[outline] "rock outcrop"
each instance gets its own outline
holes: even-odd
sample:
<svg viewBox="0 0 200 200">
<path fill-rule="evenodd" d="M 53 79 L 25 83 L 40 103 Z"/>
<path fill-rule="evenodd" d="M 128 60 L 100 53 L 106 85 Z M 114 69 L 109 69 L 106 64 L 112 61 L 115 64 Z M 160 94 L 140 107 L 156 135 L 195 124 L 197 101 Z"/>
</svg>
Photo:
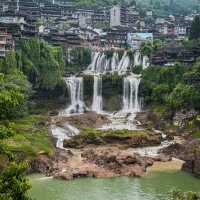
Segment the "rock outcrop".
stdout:
<svg viewBox="0 0 200 200">
<path fill-rule="evenodd" d="M 130 132 L 125 134 L 127 135 L 123 135 L 123 133 L 115 134 L 115 132 L 107 133 L 107 131 L 104 135 L 104 132 L 96 134 L 88 133 L 90 134 L 83 134 L 85 133 L 76 136 L 69 140 L 65 140 L 64 143 L 64 147 L 67 148 L 83 148 L 88 145 L 103 145 L 107 144 L 114 145 L 120 145 L 126 147 L 126 148 L 131 147 L 135 148 L 137 147 L 156 146 L 161 144 L 162 139 L 162 135 L 159 133 L 151 132 L 145 133 L 137 131 L 128 131 Z"/>
<path fill-rule="evenodd" d="M 166 154 L 185 161 L 185 162 L 183 165 L 183 170 L 190 172 L 198 176 L 200 176 L 200 139 L 193 139 L 186 142 L 182 144 L 175 144 L 168 147 L 162 150 L 162 153 Z"/>
<path fill-rule="evenodd" d="M 81 129 L 90 127 L 91 128 L 97 128 L 102 126 L 103 124 L 108 123 L 110 122 L 108 118 L 104 115 L 101 115 L 94 112 L 86 112 L 86 113 L 78 115 L 70 116 L 71 117 L 60 116 L 56 116 L 51 118 L 51 124 L 57 124 L 61 126 L 67 122 L 68 123 L 71 125 Z"/>
<path fill-rule="evenodd" d="M 73 150 L 73 153 L 69 152 L 61 151 L 57 151 L 55 155 L 51 157 L 44 155 L 39 155 L 38 159 L 36 159 L 30 162 L 30 166 L 29 173 L 37 172 L 46 174 L 47 176 L 51 176 L 62 179 L 66 180 L 70 180 L 81 177 L 91 177 L 104 178 L 120 176 L 141 176 L 145 174 L 147 167 L 152 165 L 154 161 L 152 158 L 144 157 L 141 156 L 128 150 L 122 150 L 117 147 L 112 147 L 103 146 L 99 147 L 93 148 L 88 147 L 84 149 L 80 150 Z"/>
</svg>

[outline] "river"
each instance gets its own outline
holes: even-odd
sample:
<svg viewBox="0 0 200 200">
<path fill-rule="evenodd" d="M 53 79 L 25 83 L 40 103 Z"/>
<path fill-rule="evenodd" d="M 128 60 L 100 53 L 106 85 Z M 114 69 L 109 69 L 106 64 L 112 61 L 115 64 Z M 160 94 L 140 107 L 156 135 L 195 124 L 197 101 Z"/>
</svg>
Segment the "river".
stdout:
<svg viewBox="0 0 200 200">
<path fill-rule="evenodd" d="M 140 178 L 126 177 L 122 177 L 106 179 L 82 178 L 67 182 L 44 177 L 40 175 L 33 175 L 29 177 L 31 181 L 32 187 L 30 194 L 33 199 L 42 200 L 168 200 L 170 191 L 177 189 L 184 191 L 195 191 L 200 192 L 200 180 L 187 173 L 179 171 L 171 171 L 169 172 L 152 172 L 147 176 Z"/>
</svg>

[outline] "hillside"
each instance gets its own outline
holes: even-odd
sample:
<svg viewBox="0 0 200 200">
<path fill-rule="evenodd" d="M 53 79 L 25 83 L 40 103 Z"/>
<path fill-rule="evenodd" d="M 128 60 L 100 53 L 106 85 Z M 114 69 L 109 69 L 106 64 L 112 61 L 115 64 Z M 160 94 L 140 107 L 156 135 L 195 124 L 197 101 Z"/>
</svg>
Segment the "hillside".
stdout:
<svg viewBox="0 0 200 200">
<path fill-rule="evenodd" d="M 179 14 L 186 14 L 196 10 L 200 10 L 200 0 L 174 0 L 71 0 L 71 1 L 76 3 L 77 6 L 91 7 L 92 6 L 101 6 L 106 7 L 111 6 L 115 4 L 119 4 L 126 5 L 130 6 L 136 4 L 139 9 L 141 10 L 145 10 L 152 9 L 155 13 L 155 14 L 161 16 L 159 15 Z"/>
</svg>

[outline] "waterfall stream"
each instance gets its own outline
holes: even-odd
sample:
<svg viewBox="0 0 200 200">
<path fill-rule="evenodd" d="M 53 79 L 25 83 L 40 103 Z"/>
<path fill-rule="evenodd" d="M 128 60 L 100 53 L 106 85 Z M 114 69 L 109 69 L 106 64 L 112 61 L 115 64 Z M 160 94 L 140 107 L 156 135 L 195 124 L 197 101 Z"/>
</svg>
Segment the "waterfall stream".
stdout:
<svg viewBox="0 0 200 200">
<path fill-rule="evenodd" d="M 73 76 L 64 79 L 65 81 L 70 94 L 70 99 L 71 103 L 69 107 L 65 110 L 65 113 L 69 114 L 72 113 L 81 113 L 85 111 L 85 105 L 83 99 L 83 78 L 81 77 L 77 77 Z"/>
<path fill-rule="evenodd" d="M 94 77 L 94 81 L 93 92 L 93 96 L 92 111 L 94 111 L 98 113 L 100 113 L 102 110 L 103 105 L 102 102 L 102 77 L 99 75 L 95 76 Z"/>
<path fill-rule="evenodd" d="M 55 137 L 57 139 L 56 146 L 57 148 L 62 149 L 66 149 L 63 146 L 64 140 L 67 140 L 74 136 L 79 134 L 81 132 L 78 129 L 68 124 L 64 124 L 66 125 L 63 127 L 58 126 L 54 125 L 51 126 L 51 130 L 53 137 Z"/>
<path fill-rule="evenodd" d="M 139 112 L 140 110 L 140 104 L 138 98 L 138 93 L 140 81 L 141 80 L 140 78 L 133 75 L 129 76 L 124 78 L 124 84 L 123 101 L 123 111 L 126 112 Z"/>
</svg>

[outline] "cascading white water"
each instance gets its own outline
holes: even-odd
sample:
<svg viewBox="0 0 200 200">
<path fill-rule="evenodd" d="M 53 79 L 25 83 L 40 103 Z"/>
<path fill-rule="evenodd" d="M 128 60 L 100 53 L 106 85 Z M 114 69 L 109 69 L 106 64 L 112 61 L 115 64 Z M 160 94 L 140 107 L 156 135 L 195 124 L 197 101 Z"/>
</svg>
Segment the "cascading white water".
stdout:
<svg viewBox="0 0 200 200">
<path fill-rule="evenodd" d="M 100 113 L 102 110 L 103 105 L 102 100 L 102 77 L 99 75 L 95 76 L 94 77 L 93 96 L 92 111 L 94 111 L 98 113 Z"/>
<path fill-rule="evenodd" d="M 64 127 L 61 127 L 54 125 L 51 126 L 51 130 L 53 137 L 55 137 L 57 140 L 56 147 L 62 149 L 64 149 L 63 144 L 65 139 L 66 140 L 67 140 L 74 136 L 79 134 L 81 132 L 78 129 L 68 124 L 65 124 Z"/>
<path fill-rule="evenodd" d="M 143 56 L 142 62 L 142 66 L 144 70 L 145 69 L 149 67 L 149 60 L 148 56 Z"/>
<path fill-rule="evenodd" d="M 141 80 L 140 78 L 133 75 L 129 76 L 124 78 L 124 82 L 123 103 L 123 111 L 126 112 L 130 112 L 128 113 L 135 112 L 139 112 L 140 110 L 140 106 L 138 98 L 138 93 L 140 81 Z"/>
<path fill-rule="evenodd" d="M 117 52 L 114 52 L 114 53 L 111 60 L 111 69 L 113 72 L 117 70 L 117 67 L 119 63 L 119 56 Z"/>
<path fill-rule="evenodd" d="M 141 57 L 141 55 L 139 51 L 136 51 L 134 54 L 134 66 L 137 66 L 142 64 Z"/>
<path fill-rule="evenodd" d="M 83 101 L 83 78 L 81 77 L 73 77 L 75 76 L 63 79 L 65 80 L 65 81 L 70 94 L 71 105 L 65 110 L 65 113 L 69 114 L 72 113 L 80 113 L 84 112 L 85 108 L 85 105 Z"/>
<path fill-rule="evenodd" d="M 117 68 L 118 68 L 118 73 L 121 74 L 126 73 L 128 70 L 129 65 L 130 67 L 130 59 L 128 55 L 127 56 L 127 52 L 125 52 Z"/>
<path fill-rule="evenodd" d="M 91 71 L 95 71 L 96 69 L 96 67 L 97 61 L 100 55 L 100 52 L 93 52 L 92 55 L 92 61 L 90 65 L 88 66 L 88 70 Z"/>
<path fill-rule="evenodd" d="M 106 54 L 103 52 L 93 52 L 92 55 L 92 61 L 85 72 L 85 73 L 94 74 L 99 74 L 99 73 L 103 74 L 108 72 L 112 73 L 114 72 L 118 72 L 119 75 L 124 74 L 128 71 L 132 63 L 134 63 L 134 66 L 142 65 L 144 70 L 145 69 L 149 66 L 149 58 L 146 56 L 142 56 L 139 50 L 134 53 L 134 59 L 133 61 L 131 60 L 129 55 L 128 55 L 127 51 L 125 51 L 121 59 L 119 61 L 119 56 L 118 52 L 114 52 L 112 56 L 112 58 L 107 58 Z"/>
</svg>

